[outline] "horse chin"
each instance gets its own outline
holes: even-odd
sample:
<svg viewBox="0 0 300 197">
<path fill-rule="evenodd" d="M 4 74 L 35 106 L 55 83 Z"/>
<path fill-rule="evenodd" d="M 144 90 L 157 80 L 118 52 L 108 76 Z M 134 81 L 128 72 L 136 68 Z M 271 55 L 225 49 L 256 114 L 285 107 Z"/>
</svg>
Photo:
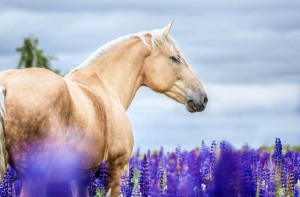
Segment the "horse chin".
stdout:
<svg viewBox="0 0 300 197">
<path fill-rule="evenodd" d="M 205 110 L 205 106 L 202 105 L 198 106 L 193 102 L 188 102 L 185 104 L 187 111 L 189 111 L 190 113 L 201 112 Z"/>
<path fill-rule="evenodd" d="M 193 113 L 198 112 L 196 110 L 187 106 L 186 108 L 188 112 L 189 111 L 191 113 Z"/>
</svg>

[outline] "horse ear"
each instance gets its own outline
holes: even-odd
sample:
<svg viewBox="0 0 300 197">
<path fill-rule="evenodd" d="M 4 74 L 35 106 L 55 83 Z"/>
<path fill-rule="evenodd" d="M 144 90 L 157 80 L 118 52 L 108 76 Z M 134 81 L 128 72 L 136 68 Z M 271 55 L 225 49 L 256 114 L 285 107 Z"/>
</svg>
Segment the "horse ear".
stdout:
<svg viewBox="0 0 300 197">
<path fill-rule="evenodd" d="M 164 35 L 167 36 L 168 36 L 169 33 L 173 23 L 173 21 L 170 21 L 168 25 L 167 26 L 162 29 L 164 30 L 162 30 Z"/>
</svg>

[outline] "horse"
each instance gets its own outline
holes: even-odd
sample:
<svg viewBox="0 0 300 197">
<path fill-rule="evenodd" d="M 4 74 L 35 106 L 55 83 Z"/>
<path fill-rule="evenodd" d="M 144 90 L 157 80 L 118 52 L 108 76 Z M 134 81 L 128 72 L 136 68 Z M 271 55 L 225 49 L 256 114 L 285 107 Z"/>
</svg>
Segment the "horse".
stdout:
<svg viewBox="0 0 300 197">
<path fill-rule="evenodd" d="M 191 70 L 173 38 L 169 34 L 172 24 L 172 21 L 164 28 L 127 35 L 107 43 L 96 51 L 83 63 L 63 77 L 45 69 L 35 68 L 9 70 L 0 72 L 0 171 L 2 177 L 9 164 L 15 169 L 22 182 L 21 197 L 28 197 L 45 196 L 48 182 L 63 180 L 70 181 L 73 196 L 83 197 L 88 195 L 88 173 L 98 171 L 101 162 L 107 162 L 108 168 L 109 187 L 113 197 L 120 195 L 120 180 L 121 172 L 128 163 L 132 152 L 134 140 L 131 125 L 126 112 L 136 93 L 141 86 L 145 86 L 156 92 L 163 94 L 184 105 L 189 112 L 200 112 L 204 110 L 208 101 L 203 85 Z"/>
</svg>

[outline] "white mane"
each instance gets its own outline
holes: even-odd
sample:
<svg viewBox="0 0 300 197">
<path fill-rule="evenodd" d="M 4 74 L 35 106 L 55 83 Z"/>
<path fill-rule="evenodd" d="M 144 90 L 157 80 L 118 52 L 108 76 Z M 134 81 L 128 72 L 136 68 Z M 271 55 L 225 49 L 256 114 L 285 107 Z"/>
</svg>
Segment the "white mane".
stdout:
<svg viewBox="0 0 300 197">
<path fill-rule="evenodd" d="M 170 52 L 172 55 L 176 55 L 176 50 L 179 51 L 177 48 L 177 44 L 176 43 L 172 37 L 168 35 L 167 37 L 164 35 L 162 30 L 153 30 L 151 31 L 145 31 L 120 37 L 114 40 L 107 43 L 99 48 L 88 58 L 81 64 L 76 68 L 68 73 L 65 77 L 74 72 L 83 68 L 89 67 L 94 62 L 103 54 L 115 46 L 124 43 L 124 42 L 133 38 L 140 38 L 141 40 L 145 45 L 147 47 L 150 49 L 157 47 L 168 47 L 170 48 Z M 151 44 L 147 43 L 146 38 L 147 34 L 151 36 Z"/>
</svg>

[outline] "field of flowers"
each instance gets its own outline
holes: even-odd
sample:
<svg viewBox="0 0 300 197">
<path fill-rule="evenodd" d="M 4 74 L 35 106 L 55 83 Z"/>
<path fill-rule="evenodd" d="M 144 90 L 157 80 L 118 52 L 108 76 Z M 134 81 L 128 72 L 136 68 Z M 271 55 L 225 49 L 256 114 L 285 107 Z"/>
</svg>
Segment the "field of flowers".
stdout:
<svg viewBox="0 0 300 197">
<path fill-rule="evenodd" d="M 164 153 L 163 147 L 158 151 L 148 151 L 147 154 L 141 155 L 138 150 L 131 158 L 129 169 L 123 173 L 121 181 L 121 196 L 128 197 L 136 196 L 167 197 L 185 196 L 198 197 L 252 197 L 256 196 L 263 197 L 278 197 L 280 196 L 299 197 L 300 177 L 300 152 L 288 150 L 283 151 L 280 139 L 276 138 L 274 151 L 265 151 L 261 149 L 255 150 L 250 148 L 246 145 L 240 150 L 235 150 L 227 143 L 221 142 L 219 146 L 214 142 L 209 146 L 202 143 L 201 147 L 188 151 L 181 150 L 179 145 L 174 152 Z M 109 192 L 107 171 L 107 165 L 102 163 L 99 173 L 90 175 L 90 184 L 89 188 L 90 196 L 106 196 Z M 10 168 L 5 174 L 4 180 L 0 184 L 0 196 L 18 196 L 20 191 L 21 183 L 16 178 L 14 171 Z"/>
</svg>

